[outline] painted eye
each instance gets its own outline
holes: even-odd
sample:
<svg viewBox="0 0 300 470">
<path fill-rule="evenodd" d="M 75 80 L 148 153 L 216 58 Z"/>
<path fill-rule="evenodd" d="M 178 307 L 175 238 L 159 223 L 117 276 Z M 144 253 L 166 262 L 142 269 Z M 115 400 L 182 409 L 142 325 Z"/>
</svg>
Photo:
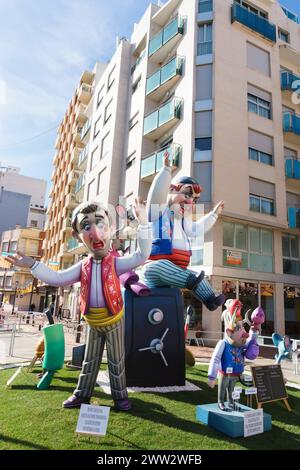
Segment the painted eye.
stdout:
<svg viewBox="0 0 300 470">
<path fill-rule="evenodd" d="M 89 231 L 91 227 L 90 224 L 84 224 L 83 229 L 85 231 Z"/>
<path fill-rule="evenodd" d="M 97 223 L 96 224 L 98 228 L 103 229 L 104 229 L 105 226 L 104 223 L 100 220 L 95 222 Z"/>
</svg>

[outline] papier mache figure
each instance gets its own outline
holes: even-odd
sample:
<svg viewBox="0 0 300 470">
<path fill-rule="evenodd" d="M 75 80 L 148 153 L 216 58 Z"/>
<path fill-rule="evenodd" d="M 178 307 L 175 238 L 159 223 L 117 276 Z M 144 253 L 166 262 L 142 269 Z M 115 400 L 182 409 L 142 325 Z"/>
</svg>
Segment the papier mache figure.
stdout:
<svg viewBox="0 0 300 470">
<path fill-rule="evenodd" d="M 89 403 L 96 381 L 102 357 L 105 341 L 106 342 L 108 366 L 112 396 L 117 410 L 126 411 L 132 407 L 128 398 L 125 375 L 124 319 L 123 302 L 119 278 L 122 274 L 132 270 L 142 264 L 147 260 L 151 250 L 151 224 L 147 222 L 146 210 L 144 206 L 137 201 L 135 211 L 140 224 L 137 233 L 138 248 L 133 254 L 122 257 L 114 257 L 110 251 L 112 231 L 112 220 L 106 208 L 101 204 L 95 201 L 80 204 L 74 211 L 72 217 L 73 236 L 85 245 L 89 252 L 89 256 L 68 269 L 56 272 L 52 270 L 41 262 L 36 262 L 33 258 L 25 256 L 18 251 L 16 255 L 7 257 L 7 260 L 20 267 L 29 267 L 33 276 L 50 285 L 59 287 L 71 285 L 81 280 L 80 312 L 88 324 L 88 330 L 85 355 L 81 371 L 76 389 L 71 397 L 62 404 L 66 408 L 78 407 L 83 403 Z"/>
<path fill-rule="evenodd" d="M 217 343 L 215 348 L 209 365 L 208 376 L 208 384 L 212 389 L 215 385 L 217 376 L 219 372 L 218 393 L 218 406 L 223 411 L 233 411 L 234 405 L 232 395 L 236 383 L 239 379 L 244 370 L 244 363 L 245 359 L 254 360 L 258 356 L 259 350 L 257 342 L 257 337 L 260 330 L 260 326 L 264 321 L 265 318 L 263 310 L 259 308 L 254 311 L 251 317 L 252 321 L 249 334 L 245 329 L 241 311 L 243 304 L 238 300 L 230 299 L 225 302 L 226 310 L 222 313 L 222 318 L 225 324 L 225 338 Z M 228 408 L 225 404 L 227 394 Z"/>
<path fill-rule="evenodd" d="M 176 287 L 190 289 L 192 294 L 210 310 L 215 310 L 225 302 L 225 298 L 223 294 L 216 296 L 209 283 L 204 277 L 204 270 L 199 274 L 187 269 L 192 253 L 189 238 L 198 238 L 198 242 L 212 228 L 223 209 L 224 205 L 223 201 L 219 202 L 213 211 L 194 223 L 192 219 L 193 212 L 202 190 L 201 186 L 191 177 L 179 177 L 171 182 L 172 177 L 168 151 L 164 155 L 164 166 L 155 178 L 151 186 L 147 200 L 147 207 L 153 230 L 153 241 L 151 255 L 148 262 L 144 265 L 140 278 L 143 282 L 151 288 L 160 287 Z"/>
</svg>

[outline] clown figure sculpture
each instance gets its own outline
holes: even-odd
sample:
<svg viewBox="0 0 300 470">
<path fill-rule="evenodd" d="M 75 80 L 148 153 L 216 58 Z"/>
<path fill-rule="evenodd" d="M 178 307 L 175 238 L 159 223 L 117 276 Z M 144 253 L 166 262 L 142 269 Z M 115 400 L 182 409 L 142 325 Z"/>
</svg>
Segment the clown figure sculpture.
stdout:
<svg viewBox="0 0 300 470">
<path fill-rule="evenodd" d="M 244 363 L 245 359 L 254 360 L 258 356 L 259 348 L 256 340 L 258 333 L 257 322 L 251 326 L 249 333 L 245 330 L 241 312 L 243 304 L 238 300 L 230 299 L 225 302 L 226 310 L 222 313 L 222 318 L 225 324 L 225 335 L 224 339 L 218 342 L 215 348 L 209 365 L 208 376 L 208 384 L 212 389 L 215 385 L 217 376 L 219 373 L 218 390 L 218 406 L 223 411 L 232 411 L 234 407 L 232 395 L 236 383 L 239 379 L 244 370 Z M 259 325 L 264 321 L 263 309 L 259 309 Z M 227 394 L 228 408 L 225 404 Z M 257 314 L 253 317 L 257 320 Z"/>
<path fill-rule="evenodd" d="M 124 317 L 122 297 L 119 278 L 122 274 L 132 270 L 147 261 L 151 248 L 151 225 L 147 221 L 145 206 L 137 202 L 135 209 L 139 225 L 137 233 L 138 248 L 132 255 L 115 258 L 110 251 L 112 232 L 112 225 L 110 215 L 105 207 L 96 201 L 80 204 L 73 212 L 72 220 L 73 236 L 87 247 L 89 256 L 66 270 L 58 271 L 53 271 L 44 264 L 24 255 L 19 252 L 13 256 L 5 258 L 16 266 L 30 268 L 33 276 L 52 286 L 69 286 L 81 280 L 80 309 L 81 313 L 88 325 L 88 330 L 84 360 L 76 389 L 71 397 L 62 404 L 66 408 L 79 407 L 83 403 L 89 403 L 97 379 L 105 342 L 106 343 L 108 367 L 112 397 L 117 410 L 126 411 L 130 409 L 131 405 L 128 399 L 125 376 Z"/>
<path fill-rule="evenodd" d="M 176 287 L 189 289 L 195 298 L 205 305 L 211 311 L 215 310 L 224 303 L 225 299 L 223 294 L 216 296 L 210 285 L 204 277 L 204 270 L 199 274 L 187 269 L 190 262 L 191 254 L 190 237 L 199 239 L 212 228 L 225 204 L 221 201 L 209 214 L 194 222 L 192 216 L 202 189 L 194 179 L 189 177 L 181 177 L 172 181 L 171 169 L 167 150 L 164 155 L 164 166 L 155 178 L 150 189 L 147 201 L 147 207 L 153 230 L 153 239 L 151 255 L 148 262 L 144 265 L 140 279 L 151 288 L 160 287 Z"/>
</svg>

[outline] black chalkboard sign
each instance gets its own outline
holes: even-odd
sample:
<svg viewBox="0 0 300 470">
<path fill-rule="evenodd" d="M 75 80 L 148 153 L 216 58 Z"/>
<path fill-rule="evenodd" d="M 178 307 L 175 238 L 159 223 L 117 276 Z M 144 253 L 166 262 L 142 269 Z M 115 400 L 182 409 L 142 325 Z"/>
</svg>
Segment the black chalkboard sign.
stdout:
<svg viewBox="0 0 300 470">
<path fill-rule="evenodd" d="M 261 366 L 251 366 L 253 379 L 254 384 L 257 389 L 257 402 L 259 407 L 264 403 L 280 400 L 284 400 L 287 407 L 290 411 L 290 408 L 287 399 L 288 397 L 285 385 L 281 367 L 279 364 L 271 364 L 273 365 Z"/>
</svg>

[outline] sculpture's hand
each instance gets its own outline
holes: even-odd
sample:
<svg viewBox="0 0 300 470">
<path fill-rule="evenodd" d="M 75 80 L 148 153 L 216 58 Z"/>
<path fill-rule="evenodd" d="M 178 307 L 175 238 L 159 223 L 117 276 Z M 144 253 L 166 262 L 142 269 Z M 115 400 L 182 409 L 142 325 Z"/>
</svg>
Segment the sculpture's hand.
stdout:
<svg viewBox="0 0 300 470">
<path fill-rule="evenodd" d="M 21 251 L 17 251 L 15 255 L 9 255 L 5 257 L 5 260 L 9 262 L 15 266 L 20 267 L 31 268 L 35 262 L 35 261 L 32 257 L 24 255 Z"/>
</svg>

